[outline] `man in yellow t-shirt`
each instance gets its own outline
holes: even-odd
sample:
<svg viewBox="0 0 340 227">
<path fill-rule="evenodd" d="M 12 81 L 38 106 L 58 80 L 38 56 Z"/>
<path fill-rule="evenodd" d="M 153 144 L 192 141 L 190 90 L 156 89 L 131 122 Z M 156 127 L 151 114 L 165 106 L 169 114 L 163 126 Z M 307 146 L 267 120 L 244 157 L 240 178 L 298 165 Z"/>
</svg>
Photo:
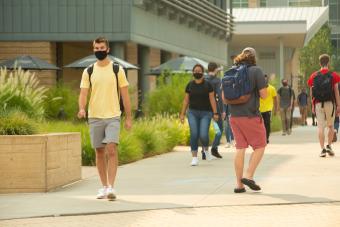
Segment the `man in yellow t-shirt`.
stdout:
<svg viewBox="0 0 340 227">
<path fill-rule="evenodd" d="M 87 101 L 88 91 L 91 89 L 90 99 L 88 109 L 88 113 L 90 133 L 92 147 L 96 150 L 96 164 L 103 187 L 98 191 L 97 198 L 100 199 L 107 198 L 111 200 L 116 198 L 114 187 L 114 183 L 116 175 L 118 162 L 117 144 L 119 143 L 120 121 L 121 110 L 120 109 L 120 94 L 123 100 L 124 110 L 126 115 L 125 128 L 129 130 L 132 123 L 130 101 L 128 90 L 128 84 L 123 68 L 117 65 L 114 66 L 108 57 L 109 49 L 109 41 L 103 37 L 99 37 L 93 41 L 93 51 L 98 61 L 91 67 L 92 71 L 89 76 L 88 68 L 85 69 L 83 73 L 80 86 L 79 107 L 78 118 L 86 118 L 86 113 L 85 109 Z M 116 76 L 114 70 L 119 68 Z M 106 160 L 105 149 L 107 153 L 108 160 Z M 107 168 L 105 163 L 108 163 Z"/>
<path fill-rule="evenodd" d="M 266 129 L 266 133 L 267 143 L 269 143 L 269 137 L 271 129 L 270 128 L 271 118 L 271 114 L 274 107 L 274 113 L 276 116 L 277 108 L 277 95 L 276 90 L 272 85 L 268 84 L 267 91 L 267 97 L 264 99 L 260 98 L 260 109 L 259 107 L 263 120 L 264 120 L 264 124 Z M 268 77 L 269 76 L 265 75 L 265 78 L 268 83 Z"/>
</svg>

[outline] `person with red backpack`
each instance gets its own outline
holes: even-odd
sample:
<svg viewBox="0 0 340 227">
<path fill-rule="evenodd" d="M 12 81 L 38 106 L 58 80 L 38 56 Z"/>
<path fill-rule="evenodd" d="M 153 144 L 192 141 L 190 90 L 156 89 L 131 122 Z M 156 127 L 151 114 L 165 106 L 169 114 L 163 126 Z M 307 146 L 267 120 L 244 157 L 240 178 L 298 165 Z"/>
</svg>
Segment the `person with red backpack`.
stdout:
<svg viewBox="0 0 340 227">
<path fill-rule="evenodd" d="M 320 156 L 321 157 L 326 157 L 326 153 L 330 156 L 334 156 L 334 152 L 331 146 L 334 134 L 334 126 L 333 126 L 335 117 L 340 111 L 340 102 L 338 84 L 340 81 L 340 76 L 336 73 L 329 70 L 330 57 L 326 53 L 319 56 L 319 61 L 321 68 L 320 70 L 313 73 L 308 80 L 308 84 L 310 88 L 310 92 L 312 100 L 312 111 L 316 114 L 318 125 L 318 130 L 319 142 L 322 150 Z M 327 147 L 324 146 L 325 142 L 324 127 L 328 127 Z"/>
</svg>

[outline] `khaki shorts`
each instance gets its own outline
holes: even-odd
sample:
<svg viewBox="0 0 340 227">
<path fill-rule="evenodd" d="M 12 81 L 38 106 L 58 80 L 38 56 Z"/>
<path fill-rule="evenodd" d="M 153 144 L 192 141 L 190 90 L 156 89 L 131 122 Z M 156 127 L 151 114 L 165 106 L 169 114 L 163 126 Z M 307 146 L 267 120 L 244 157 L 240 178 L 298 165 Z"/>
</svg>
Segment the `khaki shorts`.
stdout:
<svg viewBox="0 0 340 227">
<path fill-rule="evenodd" d="M 318 103 L 315 105 L 315 109 L 318 125 L 320 127 L 324 128 L 327 126 L 333 126 L 335 118 L 336 113 L 336 109 L 335 104 L 330 101 L 326 102 L 324 102 L 324 106 L 322 109 L 322 103 Z"/>
<path fill-rule="evenodd" d="M 94 118 L 90 118 L 88 122 L 89 122 L 90 132 L 91 143 L 93 148 L 99 148 L 103 147 L 107 144 L 109 143 L 113 143 L 118 144 L 119 142 L 120 126 L 120 117 L 113 117 L 115 118 L 104 119 Z"/>
</svg>

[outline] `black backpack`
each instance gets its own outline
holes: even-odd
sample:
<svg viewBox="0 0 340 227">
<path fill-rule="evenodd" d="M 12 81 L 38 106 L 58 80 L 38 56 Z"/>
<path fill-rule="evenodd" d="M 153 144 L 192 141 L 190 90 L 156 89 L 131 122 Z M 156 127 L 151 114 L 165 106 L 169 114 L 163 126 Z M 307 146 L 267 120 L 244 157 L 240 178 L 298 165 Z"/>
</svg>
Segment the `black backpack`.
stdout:
<svg viewBox="0 0 340 227">
<path fill-rule="evenodd" d="M 321 72 L 317 72 L 317 73 L 313 80 L 312 94 L 314 99 L 316 100 L 323 103 L 327 101 L 333 101 L 334 99 L 334 92 L 332 84 L 333 76 L 332 78 L 331 72 L 329 72 L 326 74 L 322 74 Z"/>
<path fill-rule="evenodd" d="M 124 110 L 123 100 L 120 94 L 119 86 L 118 82 L 119 83 L 118 77 L 119 69 L 120 68 L 119 63 L 115 62 L 113 62 L 113 71 L 116 78 L 116 84 L 117 92 L 119 100 L 121 114 L 122 113 L 124 112 Z M 89 76 L 90 88 L 92 87 L 91 78 L 91 76 L 93 72 L 94 67 L 92 63 L 87 69 L 87 72 Z"/>
</svg>

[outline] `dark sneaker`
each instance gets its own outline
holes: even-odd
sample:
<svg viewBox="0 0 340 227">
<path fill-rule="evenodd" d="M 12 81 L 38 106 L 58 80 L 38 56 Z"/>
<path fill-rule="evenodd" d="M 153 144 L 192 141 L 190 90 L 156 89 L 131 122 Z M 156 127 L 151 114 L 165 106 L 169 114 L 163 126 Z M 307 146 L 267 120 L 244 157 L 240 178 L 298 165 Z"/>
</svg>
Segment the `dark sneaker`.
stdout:
<svg viewBox="0 0 340 227">
<path fill-rule="evenodd" d="M 202 155 L 202 160 L 206 160 L 206 156 L 204 151 L 203 150 L 201 151 Z"/>
<path fill-rule="evenodd" d="M 244 188 L 235 188 L 234 191 L 234 193 L 242 193 L 246 192 L 246 189 Z"/>
<path fill-rule="evenodd" d="M 329 156 L 334 156 L 334 152 L 329 144 L 328 146 L 327 144 L 326 148 L 326 152 L 327 152 Z"/>
<path fill-rule="evenodd" d="M 327 152 L 326 149 L 323 149 L 320 154 L 320 157 L 326 157 Z"/>
<path fill-rule="evenodd" d="M 216 157 L 218 158 L 222 158 L 223 157 L 219 154 L 218 149 L 217 147 L 213 147 L 212 149 L 211 147 L 211 154 Z"/>
</svg>

